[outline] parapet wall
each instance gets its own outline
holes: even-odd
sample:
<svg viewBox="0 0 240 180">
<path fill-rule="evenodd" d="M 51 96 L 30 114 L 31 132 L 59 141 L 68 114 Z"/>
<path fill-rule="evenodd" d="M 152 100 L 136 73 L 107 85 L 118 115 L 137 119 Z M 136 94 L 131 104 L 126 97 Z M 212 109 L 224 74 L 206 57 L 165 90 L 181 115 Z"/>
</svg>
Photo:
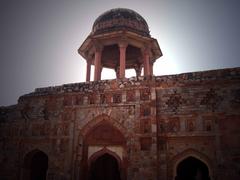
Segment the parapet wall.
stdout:
<svg viewBox="0 0 240 180">
<path fill-rule="evenodd" d="M 123 80 L 107 80 L 88 82 L 78 83 L 66 84 L 59 86 L 53 86 L 41 88 L 36 88 L 34 92 L 27 94 L 21 97 L 31 96 L 48 95 L 59 94 L 72 92 L 89 93 L 99 91 L 112 90 L 137 87 L 143 86 L 150 85 L 155 85 L 155 81 L 157 86 L 161 86 L 162 88 L 167 87 L 175 86 L 194 85 L 198 85 L 202 83 L 206 83 L 214 81 L 219 82 L 231 83 L 231 81 L 239 81 L 240 77 L 240 68 L 230 68 L 228 69 L 212 70 L 208 71 L 194 72 L 180 74 L 174 75 L 154 76 L 150 78 L 139 77 L 135 77 Z M 148 82 L 152 82 L 151 84 Z"/>
</svg>

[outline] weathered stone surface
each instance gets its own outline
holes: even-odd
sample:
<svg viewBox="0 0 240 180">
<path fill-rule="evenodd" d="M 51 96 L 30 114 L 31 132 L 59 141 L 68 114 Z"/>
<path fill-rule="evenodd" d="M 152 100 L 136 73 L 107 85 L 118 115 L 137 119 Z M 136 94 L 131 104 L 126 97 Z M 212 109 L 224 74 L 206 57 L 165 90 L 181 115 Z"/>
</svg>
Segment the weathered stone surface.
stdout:
<svg viewBox="0 0 240 180">
<path fill-rule="evenodd" d="M 55 87 L 37 89 L 32 93 L 20 97 L 18 105 L 0 108 L 0 177 L 7 179 L 16 179 L 22 175 L 25 155 L 35 150 L 40 150 L 47 154 L 49 161 L 48 179 L 72 179 L 85 178 L 88 166 L 88 147 L 97 145 L 102 147 L 100 153 L 111 152 L 107 147 L 117 147 L 116 153 L 121 154 L 122 168 L 122 173 L 126 179 L 173 179 L 179 162 L 190 155 L 199 159 L 207 165 L 211 179 L 239 179 L 240 135 L 239 127 L 240 123 L 240 105 L 239 100 L 240 68 L 201 72 L 155 77 L 149 80 L 130 78 L 132 79 L 104 81 L 72 84 Z M 93 100 L 89 100 L 89 96 L 94 96 Z"/>
</svg>

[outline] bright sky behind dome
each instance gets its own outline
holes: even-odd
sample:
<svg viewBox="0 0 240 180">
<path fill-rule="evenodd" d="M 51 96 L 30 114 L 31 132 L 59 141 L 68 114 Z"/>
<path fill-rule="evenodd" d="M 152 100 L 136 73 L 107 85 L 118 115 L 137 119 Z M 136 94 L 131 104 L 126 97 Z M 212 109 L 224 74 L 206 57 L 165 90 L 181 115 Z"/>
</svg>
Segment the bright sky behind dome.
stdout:
<svg viewBox="0 0 240 180">
<path fill-rule="evenodd" d="M 235 67 L 240 67 L 240 61 L 239 57 L 240 47 L 240 1 L 236 0 L 215 0 L 213 1 L 205 0 L 198 1 L 188 0 L 110 0 L 12 0 L 0 0 L 0 21 L 1 25 L 0 36 L 0 78 L 1 82 L 0 105 L 7 105 L 16 104 L 19 96 L 34 91 L 34 88 L 52 86 L 85 81 L 86 62 L 76 51 L 89 34 L 95 19 L 104 12 L 110 9 L 119 7 L 132 9 L 140 14 L 147 22 L 149 26 L 151 36 L 157 39 L 163 53 L 162 57 L 155 62 L 154 67 L 154 75 L 178 74 L 181 73 Z M 102 73 L 102 79 L 111 79 L 115 78 L 115 74 L 113 70 L 104 69 Z M 127 77 L 135 76 L 134 71 L 127 71 Z"/>
</svg>

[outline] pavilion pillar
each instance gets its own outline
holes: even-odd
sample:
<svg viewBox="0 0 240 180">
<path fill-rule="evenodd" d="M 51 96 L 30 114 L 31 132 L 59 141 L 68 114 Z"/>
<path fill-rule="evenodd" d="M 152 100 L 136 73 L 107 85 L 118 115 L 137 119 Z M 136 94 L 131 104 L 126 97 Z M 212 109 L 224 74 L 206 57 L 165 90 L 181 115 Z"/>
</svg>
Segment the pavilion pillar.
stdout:
<svg viewBox="0 0 240 180">
<path fill-rule="evenodd" d="M 150 69 L 149 67 L 150 71 L 150 74 L 152 77 L 153 73 L 153 62 L 151 62 L 149 63 Z"/>
<path fill-rule="evenodd" d="M 94 73 L 94 81 L 102 80 L 101 79 L 101 62 L 102 48 L 95 48 L 95 52 L 94 63 L 95 68 Z"/>
<path fill-rule="evenodd" d="M 89 82 L 90 81 L 91 69 L 91 61 L 89 60 L 87 60 L 87 66 L 86 77 L 86 81 Z"/>
<path fill-rule="evenodd" d="M 128 45 L 127 42 L 123 41 L 125 42 L 121 42 L 117 45 L 119 45 L 120 57 L 120 63 L 119 74 L 119 78 L 125 78 L 125 74 L 126 62 L 126 49 Z"/>
<path fill-rule="evenodd" d="M 148 47 L 143 49 L 143 54 L 144 68 L 144 76 L 149 76 L 150 74 L 150 50 Z"/>
</svg>

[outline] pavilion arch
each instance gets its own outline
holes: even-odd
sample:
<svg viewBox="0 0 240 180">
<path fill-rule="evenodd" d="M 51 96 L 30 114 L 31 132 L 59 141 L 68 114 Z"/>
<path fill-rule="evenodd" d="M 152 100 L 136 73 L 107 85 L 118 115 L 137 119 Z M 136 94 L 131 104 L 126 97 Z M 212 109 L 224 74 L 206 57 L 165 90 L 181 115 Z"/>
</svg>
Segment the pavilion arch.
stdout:
<svg viewBox="0 0 240 180">
<path fill-rule="evenodd" d="M 47 175 L 48 165 L 49 160 L 48 155 L 44 152 L 38 149 L 35 149 L 25 154 L 23 161 L 21 175 L 21 179 L 24 180 L 37 180 L 37 178 L 41 179 L 42 180 L 47 179 Z"/>
<path fill-rule="evenodd" d="M 186 159 L 190 157 L 192 157 L 200 161 L 206 165 L 208 169 L 209 173 L 209 178 L 210 176 L 211 180 L 213 179 L 213 166 L 211 160 L 204 154 L 194 149 L 188 149 L 178 154 L 172 158 L 170 166 L 168 172 L 169 175 L 167 176 L 172 177 L 169 179 L 174 179 L 176 177 L 177 173 L 177 168 L 180 163 Z"/>
</svg>

